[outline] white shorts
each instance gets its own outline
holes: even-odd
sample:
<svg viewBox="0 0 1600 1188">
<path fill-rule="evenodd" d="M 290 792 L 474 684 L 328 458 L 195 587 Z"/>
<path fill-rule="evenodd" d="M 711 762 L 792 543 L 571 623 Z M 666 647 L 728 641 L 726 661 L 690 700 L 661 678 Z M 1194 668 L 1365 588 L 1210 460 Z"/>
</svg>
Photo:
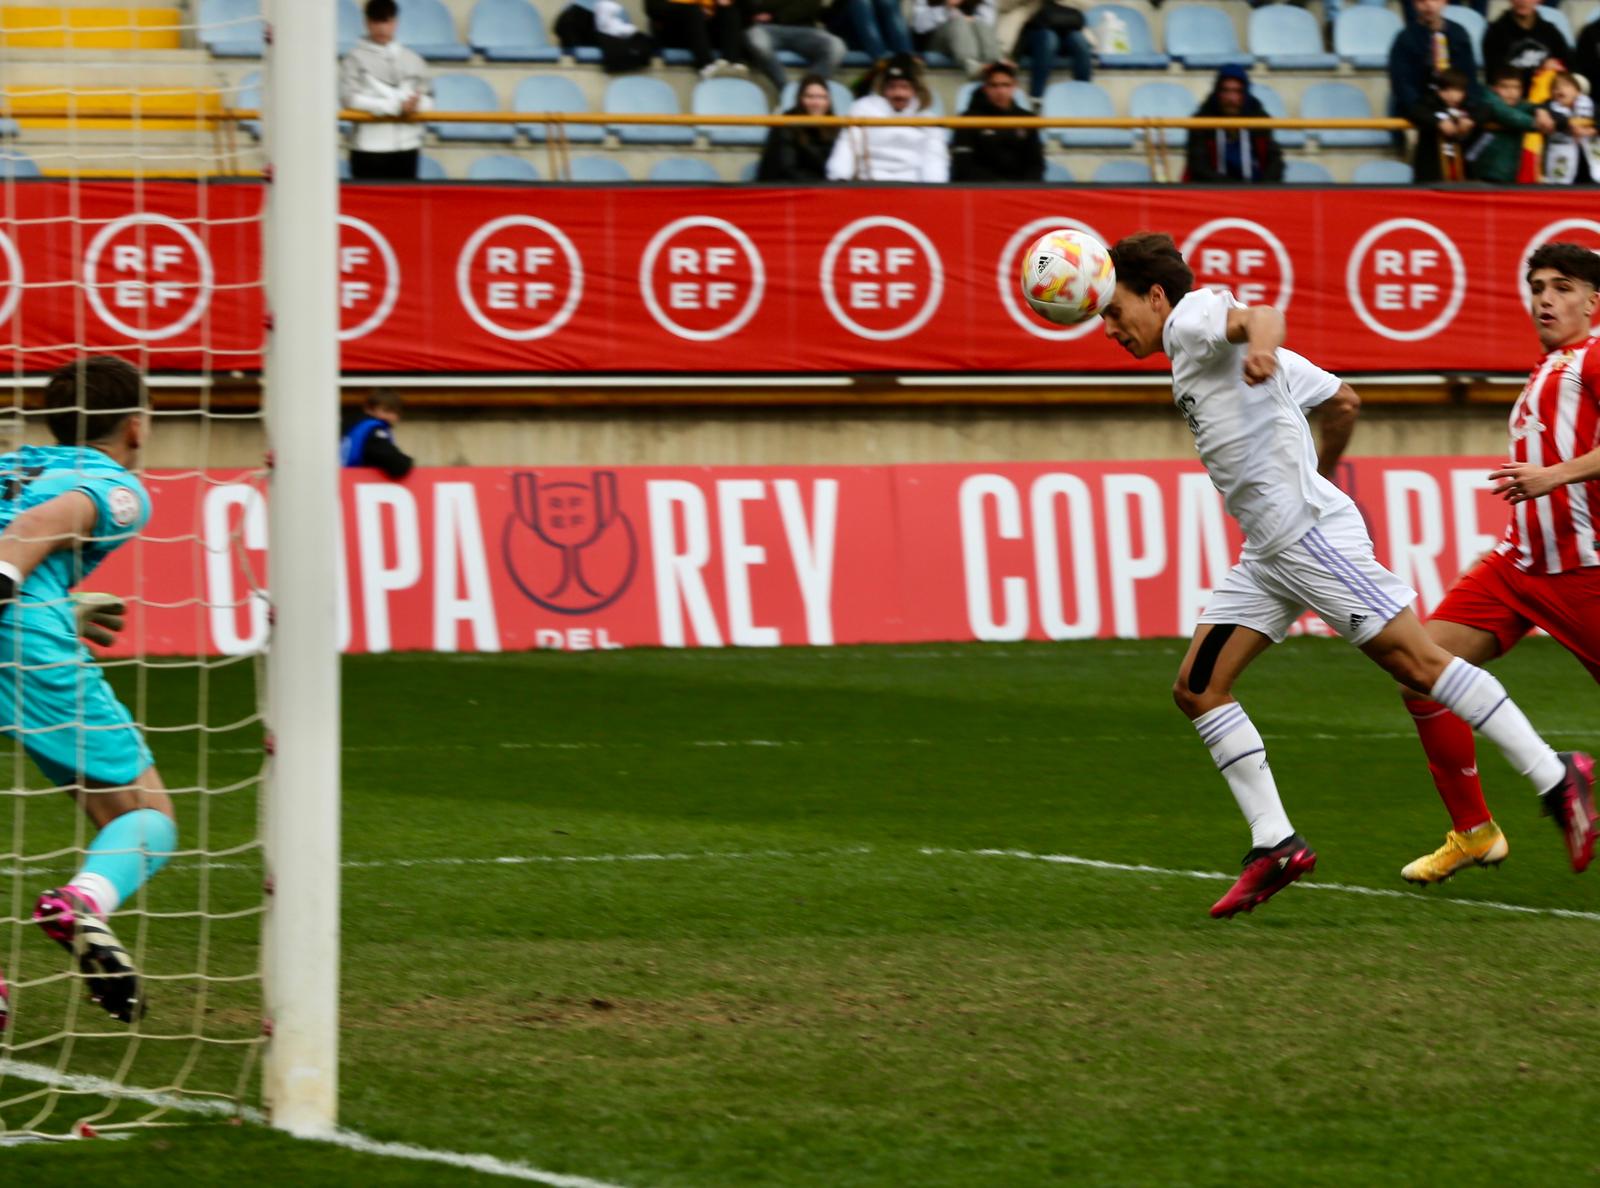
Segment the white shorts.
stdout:
<svg viewBox="0 0 1600 1188">
<path fill-rule="evenodd" d="M 1308 609 L 1315 611 L 1332 629 L 1355 645 L 1365 644 L 1415 599 L 1417 593 L 1376 561 L 1364 521 L 1354 508 L 1346 508 L 1325 519 L 1296 543 L 1267 558 L 1242 558 L 1229 572 L 1198 619 L 1204 624 L 1235 624 L 1255 630 L 1280 643 L 1291 625 Z"/>
</svg>

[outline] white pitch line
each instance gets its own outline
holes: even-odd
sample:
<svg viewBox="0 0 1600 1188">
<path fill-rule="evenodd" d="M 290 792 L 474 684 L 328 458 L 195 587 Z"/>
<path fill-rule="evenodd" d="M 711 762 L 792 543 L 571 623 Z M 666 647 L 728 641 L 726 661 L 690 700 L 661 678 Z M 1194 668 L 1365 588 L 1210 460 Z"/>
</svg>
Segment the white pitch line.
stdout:
<svg viewBox="0 0 1600 1188">
<path fill-rule="evenodd" d="M 378 1140 L 352 1130 L 338 1128 L 330 1134 L 302 1136 L 312 1141 L 324 1142 L 363 1154 L 443 1164 L 491 1175 L 547 1185 L 551 1188 L 620 1188 L 624 1186 L 581 1176 L 546 1171 L 517 1161 L 507 1161 L 488 1155 L 441 1151 L 405 1143 Z M 239 1117 L 258 1125 L 268 1122 L 261 1110 L 227 1101 L 189 1098 L 166 1092 L 126 1086 L 102 1077 L 63 1073 L 47 1065 L 0 1058 L 0 1074 L 79 1093 L 131 1100 L 177 1112 L 224 1118 Z"/>
<path fill-rule="evenodd" d="M 1393 889 L 1300 880 L 1294 887 L 1315 891 L 1324 891 L 1370 897 L 1400 899 L 1422 903 L 1445 903 L 1468 908 L 1475 908 L 1520 914 L 1547 916 L 1600 922 L 1600 912 L 1513 904 L 1497 901 L 1463 899 L 1441 895 L 1436 896 Z M 921 854 L 932 856 L 1002 857 L 1103 870 L 1227 882 L 1232 883 L 1238 875 L 1220 872 L 1161 867 L 1152 865 L 1119 863 L 1064 854 L 1040 854 L 1022 850 L 987 849 L 969 850 L 922 848 Z"/>
</svg>

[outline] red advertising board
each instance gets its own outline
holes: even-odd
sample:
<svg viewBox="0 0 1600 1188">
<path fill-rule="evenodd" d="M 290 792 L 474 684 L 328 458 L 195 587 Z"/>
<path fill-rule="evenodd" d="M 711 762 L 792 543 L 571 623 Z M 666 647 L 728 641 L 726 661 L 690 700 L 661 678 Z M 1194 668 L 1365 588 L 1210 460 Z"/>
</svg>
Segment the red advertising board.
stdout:
<svg viewBox="0 0 1600 1188">
<path fill-rule="evenodd" d="M 395 484 L 369 472 L 346 472 L 343 499 L 342 636 L 351 652 L 809 645 L 956 640 L 1051 640 L 1185 635 L 1238 551 L 1239 537 L 1208 478 L 1194 462 L 796 467 L 790 468 L 436 469 Z M 122 648 L 154 654 L 241 653 L 259 649 L 268 634 L 267 496 L 250 475 L 150 475 L 155 513 L 144 540 L 119 551 L 89 582 L 141 602 Z M 1493 459 L 1356 459 L 1339 476 L 1368 519 L 1380 559 L 1418 589 L 1424 610 L 1437 602 L 1455 574 L 1497 540 L 1507 516 L 1485 481 Z"/>
<path fill-rule="evenodd" d="M 411 185 L 344 188 L 339 272 L 345 369 L 350 372 L 483 373 L 598 372 L 1123 372 L 1143 368 L 1102 336 L 1099 323 L 1060 329 L 1034 318 L 1019 303 L 1016 277 L 1027 242 L 1050 226 L 1077 225 L 1109 241 L 1142 228 L 1171 231 L 1203 282 L 1286 308 L 1294 347 L 1337 372 L 1526 371 L 1536 353 L 1519 283 L 1531 247 L 1556 237 L 1600 247 L 1600 226 L 1586 192 L 1558 187 L 1462 192 L 1391 189 L 974 189 L 931 187 L 795 189 Z M 157 371 L 256 369 L 264 327 L 259 186 L 37 182 L 10 186 L 0 217 L 0 350 L 6 367 L 45 370 L 65 359 L 75 343 L 135 353 Z"/>
</svg>

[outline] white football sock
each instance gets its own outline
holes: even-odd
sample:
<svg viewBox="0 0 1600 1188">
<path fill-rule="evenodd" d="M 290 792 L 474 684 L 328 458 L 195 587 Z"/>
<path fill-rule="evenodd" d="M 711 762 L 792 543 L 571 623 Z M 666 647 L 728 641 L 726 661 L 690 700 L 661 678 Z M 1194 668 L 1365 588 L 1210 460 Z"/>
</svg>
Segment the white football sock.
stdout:
<svg viewBox="0 0 1600 1188">
<path fill-rule="evenodd" d="M 1433 699 L 1446 707 L 1499 747 L 1509 763 L 1531 781 L 1538 792 L 1548 791 L 1564 778 L 1565 769 L 1554 751 L 1535 731 L 1524 714 L 1509 697 L 1501 683 L 1488 672 L 1456 657 L 1447 667 L 1430 693 Z"/>
<path fill-rule="evenodd" d="M 104 916 L 108 917 L 120 907 L 121 898 L 110 880 L 101 875 L 89 872 L 79 872 L 70 881 L 68 885 L 80 889 L 90 897 Z"/>
<path fill-rule="evenodd" d="M 1270 848 L 1295 833 L 1281 802 L 1265 752 L 1264 741 L 1240 704 L 1231 701 L 1195 719 L 1193 724 L 1227 782 L 1251 830 L 1253 848 Z"/>
</svg>

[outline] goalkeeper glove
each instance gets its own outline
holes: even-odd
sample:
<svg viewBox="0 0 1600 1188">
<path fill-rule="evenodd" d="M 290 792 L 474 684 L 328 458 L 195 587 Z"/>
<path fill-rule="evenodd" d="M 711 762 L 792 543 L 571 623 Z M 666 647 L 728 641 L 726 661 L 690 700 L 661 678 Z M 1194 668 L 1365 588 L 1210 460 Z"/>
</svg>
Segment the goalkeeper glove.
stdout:
<svg viewBox="0 0 1600 1188">
<path fill-rule="evenodd" d="M 111 646 L 124 627 L 126 611 L 126 605 L 120 598 L 112 594 L 88 592 L 75 592 L 72 597 L 78 633 L 80 637 L 101 646 Z"/>
</svg>

